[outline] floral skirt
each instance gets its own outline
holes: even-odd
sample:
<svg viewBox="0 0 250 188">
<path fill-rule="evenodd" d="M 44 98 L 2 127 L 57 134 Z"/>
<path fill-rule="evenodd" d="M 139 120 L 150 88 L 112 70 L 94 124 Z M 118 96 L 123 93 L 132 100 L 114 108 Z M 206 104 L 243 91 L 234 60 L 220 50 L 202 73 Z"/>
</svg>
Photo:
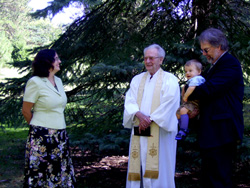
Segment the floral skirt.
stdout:
<svg viewBox="0 0 250 188">
<path fill-rule="evenodd" d="M 65 129 L 61 130 L 52 129 L 41 127 L 31 125 L 30 128 L 26 146 L 25 161 L 25 169 L 24 188 L 38 187 L 41 188 L 74 188 L 76 180 L 75 181 L 74 170 L 69 149 L 69 143 L 67 133 Z"/>
</svg>

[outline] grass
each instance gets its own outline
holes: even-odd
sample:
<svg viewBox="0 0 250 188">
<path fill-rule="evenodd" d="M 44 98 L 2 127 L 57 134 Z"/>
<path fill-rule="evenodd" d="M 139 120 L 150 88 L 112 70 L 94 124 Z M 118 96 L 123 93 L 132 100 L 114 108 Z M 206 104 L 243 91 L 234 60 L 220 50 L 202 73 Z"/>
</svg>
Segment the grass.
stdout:
<svg viewBox="0 0 250 188">
<path fill-rule="evenodd" d="M 22 187 L 23 173 L 24 166 L 24 162 L 25 144 L 28 133 L 28 129 L 21 128 L 17 129 L 11 128 L 6 128 L 4 131 L 0 130 L 0 183 L 0 187 L 3 188 L 18 188 Z"/>
</svg>

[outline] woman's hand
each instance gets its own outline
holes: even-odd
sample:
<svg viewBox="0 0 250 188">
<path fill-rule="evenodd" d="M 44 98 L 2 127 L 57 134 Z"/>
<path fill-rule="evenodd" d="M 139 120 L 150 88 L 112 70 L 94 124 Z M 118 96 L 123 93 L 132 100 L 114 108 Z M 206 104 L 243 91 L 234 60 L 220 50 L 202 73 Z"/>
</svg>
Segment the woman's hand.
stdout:
<svg viewBox="0 0 250 188">
<path fill-rule="evenodd" d="M 34 103 L 26 102 L 24 100 L 22 108 L 22 113 L 27 123 L 29 124 L 31 120 L 33 115 L 31 111 L 32 107 L 33 109 Z"/>
</svg>

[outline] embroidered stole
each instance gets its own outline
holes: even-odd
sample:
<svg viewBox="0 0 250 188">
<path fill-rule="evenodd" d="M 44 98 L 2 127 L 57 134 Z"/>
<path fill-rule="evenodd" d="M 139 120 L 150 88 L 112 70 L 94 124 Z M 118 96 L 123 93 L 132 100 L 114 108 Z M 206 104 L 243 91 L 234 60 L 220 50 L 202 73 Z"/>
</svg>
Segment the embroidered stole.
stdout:
<svg viewBox="0 0 250 188">
<path fill-rule="evenodd" d="M 159 169 L 159 126 L 154 122 L 153 121 L 150 125 L 151 129 L 151 135 L 148 139 L 147 153 L 146 164 L 146 170 L 144 176 L 145 178 L 158 179 Z M 132 135 L 131 140 L 131 147 L 130 152 L 129 167 L 128 180 L 131 181 L 140 181 L 140 165 L 141 167 L 140 160 L 140 136 L 138 136 Z M 160 68 L 159 72 L 155 86 L 152 101 L 153 99 L 151 106 L 151 114 L 153 113 L 160 104 L 160 94 L 162 86 L 163 80 L 163 70 L 161 69 Z M 143 76 L 139 86 L 137 98 L 137 102 L 139 106 L 140 109 L 144 90 L 145 84 L 148 74 L 148 72 Z M 139 125 L 139 121 L 137 117 L 135 115 L 134 124 L 135 125 Z"/>
</svg>

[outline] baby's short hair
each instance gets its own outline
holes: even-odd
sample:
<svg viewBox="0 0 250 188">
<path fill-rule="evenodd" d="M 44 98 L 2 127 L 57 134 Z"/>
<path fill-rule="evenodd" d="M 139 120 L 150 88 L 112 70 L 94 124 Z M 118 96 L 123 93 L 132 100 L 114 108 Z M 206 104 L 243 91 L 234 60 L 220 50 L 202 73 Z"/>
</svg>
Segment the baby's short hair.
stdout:
<svg viewBox="0 0 250 188">
<path fill-rule="evenodd" d="M 190 60 L 185 63 L 185 66 L 196 65 L 194 66 L 198 69 L 196 70 L 199 70 L 201 71 L 202 69 L 202 65 L 198 60 L 194 59 Z"/>
</svg>

